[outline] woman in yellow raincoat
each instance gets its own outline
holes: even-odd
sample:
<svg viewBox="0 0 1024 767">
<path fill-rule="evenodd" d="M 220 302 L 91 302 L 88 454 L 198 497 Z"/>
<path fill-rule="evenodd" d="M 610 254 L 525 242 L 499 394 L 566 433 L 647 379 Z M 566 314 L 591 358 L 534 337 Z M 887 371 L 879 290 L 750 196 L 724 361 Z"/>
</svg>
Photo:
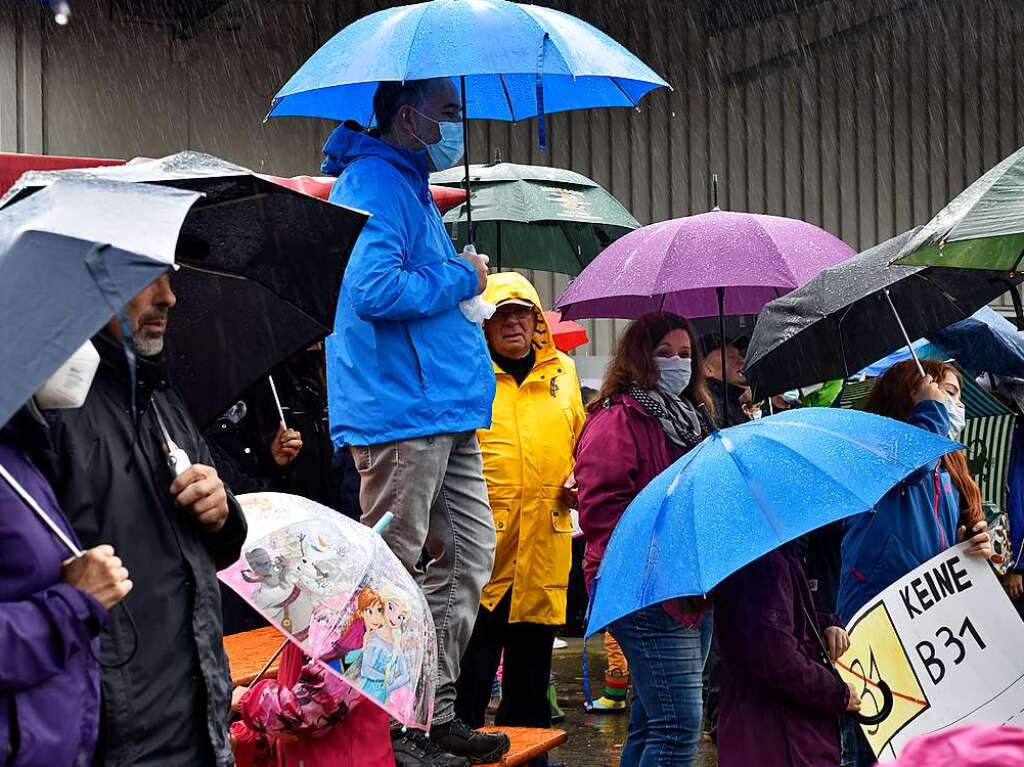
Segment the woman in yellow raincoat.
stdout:
<svg viewBox="0 0 1024 767">
<path fill-rule="evenodd" d="M 573 360 L 556 349 L 535 288 L 519 273 L 491 274 L 484 297 L 498 308 L 484 326 L 497 380 L 491 427 L 478 432 L 484 459 L 484 471 L 497 534 L 497 547 L 492 577 L 484 589 L 472 638 L 463 658 L 456 707 L 457 714 L 472 727 L 482 726 L 494 676 L 504 651 L 502 700 L 495 719 L 497 725 L 549 727 L 551 715 L 547 694 L 555 629 L 565 622 L 567 585 L 571 561 L 574 447 L 586 419 Z"/>
</svg>

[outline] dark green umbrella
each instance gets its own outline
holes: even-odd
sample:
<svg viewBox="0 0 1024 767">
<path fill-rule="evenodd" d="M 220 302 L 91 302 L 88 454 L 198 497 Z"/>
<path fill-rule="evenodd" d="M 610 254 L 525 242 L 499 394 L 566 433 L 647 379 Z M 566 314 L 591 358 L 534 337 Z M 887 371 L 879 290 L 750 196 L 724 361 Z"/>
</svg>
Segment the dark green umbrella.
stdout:
<svg viewBox="0 0 1024 767">
<path fill-rule="evenodd" d="M 947 205 L 902 248 L 894 262 L 904 265 L 919 265 L 1015 272 L 1019 270 L 1024 259 L 1024 147 L 1008 157 L 984 174 Z"/>
<path fill-rule="evenodd" d="M 476 249 L 491 256 L 493 266 L 543 270 L 575 275 L 613 241 L 641 225 L 608 191 L 584 176 L 564 169 L 497 162 L 492 165 L 470 165 L 472 216 Z M 462 204 L 449 211 L 443 219 L 460 250 L 467 242 L 466 204 Z M 461 167 L 431 175 L 431 184 L 464 188 L 465 172 Z"/>
</svg>

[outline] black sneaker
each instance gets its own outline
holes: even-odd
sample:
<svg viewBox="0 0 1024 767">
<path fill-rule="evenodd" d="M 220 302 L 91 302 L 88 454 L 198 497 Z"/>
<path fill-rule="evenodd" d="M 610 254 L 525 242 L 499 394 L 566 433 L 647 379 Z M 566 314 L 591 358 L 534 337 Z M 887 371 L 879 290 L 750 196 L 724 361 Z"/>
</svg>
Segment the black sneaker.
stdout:
<svg viewBox="0 0 1024 767">
<path fill-rule="evenodd" d="M 457 717 L 448 723 L 434 726 L 430 732 L 430 739 L 443 751 L 468 759 L 470 764 L 486 764 L 500 761 L 501 757 L 508 752 L 510 745 L 509 737 L 502 733 L 485 733 L 474 730 Z"/>
<path fill-rule="evenodd" d="M 466 758 L 453 755 L 439 748 L 423 731 L 411 729 L 401 730 L 392 730 L 392 745 L 396 767 L 468 767 L 470 763 Z"/>
</svg>

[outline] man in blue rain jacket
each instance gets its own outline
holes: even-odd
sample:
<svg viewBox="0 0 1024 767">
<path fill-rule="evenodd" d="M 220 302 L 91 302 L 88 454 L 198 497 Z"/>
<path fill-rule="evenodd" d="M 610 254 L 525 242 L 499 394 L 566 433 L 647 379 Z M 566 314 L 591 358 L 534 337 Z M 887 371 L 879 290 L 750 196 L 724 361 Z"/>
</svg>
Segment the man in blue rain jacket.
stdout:
<svg viewBox="0 0 1024 767">
<path fill-rule="evenodd" d="M 475 429 L 489 427 L 496 381 L 482 329 L 464 316 L 459 304 L 481 294 L 486 284 L 486 257 L 456 252 L 429 191 L 428 173 L 454 165 L 462 157 L 462 117 L 458 93 L 449 79 L 380 84 L 374 98 L 377 129 L 368 132 L 351 123 L 339 126 L 325 143 L 323 172 L 338 176 L 330 201 L 372 213 L 356 244 L 344 276 L 333 335 L 327 341 L 330 429 L 336 449 L 350 448 L 361 477 L 360 501 L 365 524 L 374 524 L 389 510 L 395 517 L 383 535 L 394 553 L 420 582 L 432 612 L 438 636 L 439 665 L 433 724 L 429 738 L 415 729 L 393 736 L 397 764 L 445 767 L 498 760 L 508 747 L 507 737 L 474 732 L 453 714 L 460 660 L 470 638 L 482 589 L 491 574 L 496 540 Z M 418 566 L 425 548 L 429 562 L 424 570 Z"/>
</svg>

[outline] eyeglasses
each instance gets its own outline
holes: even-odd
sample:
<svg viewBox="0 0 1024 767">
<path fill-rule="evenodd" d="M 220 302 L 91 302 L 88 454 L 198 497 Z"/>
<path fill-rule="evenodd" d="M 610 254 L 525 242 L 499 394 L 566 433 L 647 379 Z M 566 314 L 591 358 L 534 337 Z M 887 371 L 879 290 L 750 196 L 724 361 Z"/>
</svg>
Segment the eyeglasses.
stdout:
<svg viewBox="0 0 1024 767">
<path fill-rule="evenodd" d="M 519 305 L 511 305 L 498 307 L 494 316 L 498 319 L 504 320 L 513 319 L 517 321 L 522 320 L 534 314 L 534 309 L 531 307 L 527 307 Z"/>
</svg>

